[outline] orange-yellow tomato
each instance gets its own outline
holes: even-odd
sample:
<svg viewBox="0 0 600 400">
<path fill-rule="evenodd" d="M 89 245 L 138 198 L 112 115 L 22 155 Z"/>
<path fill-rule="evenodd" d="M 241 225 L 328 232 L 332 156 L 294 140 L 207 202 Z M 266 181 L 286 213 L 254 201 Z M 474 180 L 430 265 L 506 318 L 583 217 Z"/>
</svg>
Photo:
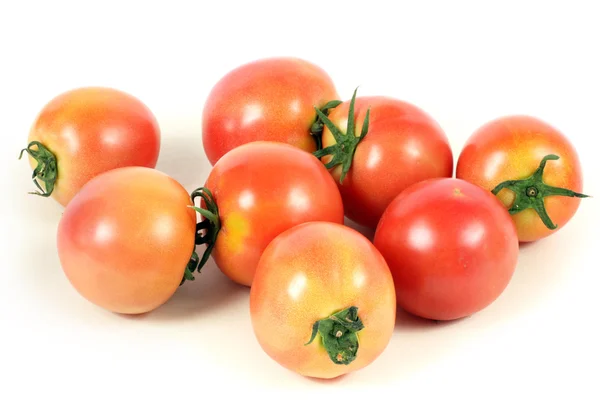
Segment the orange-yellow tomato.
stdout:
<svg viewBox="0 0 600 400">
<path fill-rule="evenodd" d="M 76 193 L 92 178 L 105 171 L 126 166 L 140 166 L 154 168 L 157 162 L 160 146 L 160 130 L 153 114 L 140 100 L 127 93 L 112 88 L 96 87 L 82 87 L 62 93 L 46 104 L 37 117 L 29 133 L 29 161 L 32 169 L 43 165 L 44 169 L 38 175 L 37 180 L 44 194 L 48 193 L 62 205 L 66 206 Z M 43 178 L 53 174 L 57 175 L 53 183 L 45 182 Z M 30 144 L 39 142 L 45 149 Z M 53 167 L 48 157 L 55 159 Z"/>
<path fill-rule="evenodd" d="M 196 216 L 189 194 L 177 181 L 163 173 L 151 168 L 139 167 L 125 167 L 106 172 L 92 179 L 73 199 L 66 208 L 58 228 L 58 252 L 65 275 L 76 290 L 86 299 L 103 308 L 117 313 L 136 314 L 151 311 L 166 302 L 174 293 L 182 280 L 186 266 L 195 248 Z"/>
<path fill-rule="evenodd" d="M 558 188 L 567 189 L 578 193 L 582 191 L 583 182 L 581 165 L 576 150 L 566 136 L 554 127 L 545 122 L 531 116 L 516 115 L 502 117 L 489 122 L 478 129 L 467 141 L 458 159 L 456 176 L 491 191 L 499 184 L 512 180 L 526 180 L 534 175 L 545 157 L 550 155 L 557 156 L 547 161 L 537 180 L 515 186 L 503 188 L 496 194 L 508 209 L 518 205 L 512 216 L 517 228 L 518 236 L 521 242 L 535 241 L 544 238 L 560 229 L 574 216 L 581 202 L 579 197 L 552 194 Z M 524 208 L 538 204 L 540 210 L 545 210 L 550 219 L 546 225 L 535 207 Z M 556 226 L 550 228 L 550 223 Z"/>
<path fill-rule="evenodd" d="M 340 224 L 325 222 L 309 222 L 287 230 L 272 241 L 261 257 L 250 293 L 250 307 L 252 326 L 259 344 L 268 355 L 283 367 L 305 376 L 320 378 L 332 378 L 358 370 L 372 363 L 386 349 L 394 330 L 396 311 L 396 300 L 393 278 L 383 257 L 367 238 L 350 228 Z"/>
</svg>

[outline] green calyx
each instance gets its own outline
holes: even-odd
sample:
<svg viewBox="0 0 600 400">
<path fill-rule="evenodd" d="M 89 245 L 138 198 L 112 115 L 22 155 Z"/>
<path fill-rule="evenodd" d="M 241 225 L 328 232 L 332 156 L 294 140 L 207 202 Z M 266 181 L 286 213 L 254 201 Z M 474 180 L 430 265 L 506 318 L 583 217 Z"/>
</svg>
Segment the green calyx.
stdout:
<svg viewBox="0 0 600 400">
<path fill-rule="evenodd" d="M 356 359 L 359 346 L 358 336 L 357 333 L 364 328 L 364 326 L 358 315 L 358 308 L 354 306 L 350 307 L 335 313 L 324 319 L 316 321 L 313 325 L 311 338 L 305 345 L 311 344 L 318 334 L 321 336 L 322 342 L 332 362 L 339 365 L 347 365 Z"/>
<path fill-rule="evenodd" d="M 544 198 L 550 196 L 563 196 L 583 198 L 590 197 L 587 195 L 578 193 L 568 189 L 550 186 L 543 182 L 543 174 L 547 161 L 552 160 L 558 160 L 559 156 L 553 154 L 549 154 L 544 157 L 536 171 L 530 177 L 519 180 L 508 180 L 497 185 L 491 192 L 496 196 L 502 189 L 507 188 L 515 193 L 515 199 L 508 211 L 512 215 L 530 208 L 534 209 L 548 229 L 554 230 L 558 227 L 552 221 L 546 211 L 544 203 Z"/>
<path fill-rule="evenodd" d="M 315 108 L 318 116 L 326 127 L 330 130 L 336 141 L 333 145 L 318 150 L 313 153 L 316 157 L 320 159 L 325 156 L 332 155 L 332 158 L 325 166 L 328 170 L 338 165 L 342 165 L 342 172 L 340 178 L 340 183 L 342 183 L 351 166 L 356 149 L 361 140 L 366 136 L 369 127 L 370 109 L 368 109 L 362 125 L 361 134 L 357 137 L 355 133 L 355 102 L 357 90 L 356 88 L 350 103 L 347 125 L 345 134 L 319 109 Z"/>
<path fill-rule="evenodd" d="M 196 225 L 196 236 L 195 245 L 208 244 L 201 259 L 195 251 L 194 250 L 185 270 L 184 275 L 180 284 L 181 286 L 186 280 L 195 281 L 194 272 L 199 272 L 208 260 L 216 242 L 219 231 L 221 227 L 218 207 L 211 192 L 206 188 L 202 187 L 195 190 L 191 193 L 192 202 L 195 204 L 196 198 L 201 197 L 205 204 L 206 209 L 194 206 L 189 206 L 205 217 L 202 221 Z"/>
<path fill-rule="evenodd" d="M 315 140 L 316 144 L 318 150 L 322 149 L 322 134 L 324 130 L 324 123 L 320 115 L 321 114 L 328 116 L 331 109 L 333 109 L 343 102 L 339 100 L 334 100 L 327 103 L 319 109 L 316 116 L 315 120 L 311 126 L 310 133 Z"/>
<path fill-rule="evenodd" d="M 36 160 L 37 164 L 32 175 L 32 179 L 39 191 L 29 193 L 44 197 L 48 197 L 52 194 L 58 174 L 57 162 L 56 157 L 48 148 L 38 141 L 31 141 L 27 148 L 21 150 L 19 157 L 20 160 L 26 151 L 30 156 Z M 44 183 L 45 190 L 40 186 L 39 181 Z"/>
</svg>

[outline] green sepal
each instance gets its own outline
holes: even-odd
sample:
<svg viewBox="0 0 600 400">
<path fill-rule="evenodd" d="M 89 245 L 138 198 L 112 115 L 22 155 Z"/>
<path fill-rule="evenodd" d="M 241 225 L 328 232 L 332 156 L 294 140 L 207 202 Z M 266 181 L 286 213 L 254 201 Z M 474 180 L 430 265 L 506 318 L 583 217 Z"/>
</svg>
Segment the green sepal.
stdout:
<svg viewBox="0 0 600 400">
<path fill-rule="evenodd" d="M 331 361 L 340 365 L 347 365 L 356 359 L 359 347 L 359 342 L 357 333 L 365 327 L 358 315 L 358 308 L 354 306 L 350 307 L 335 313 L 326 318 L 315 322 L 312 327 L 312 333 L 309 341 L 305 345 L 311 344 L 318 335 L 320 335 L 322 344 L 326 350 Z"/>
<path fill-rule="evenodd" d="M 20 160 L 26 151 L 37 163 L 32 174 L 32 179 L 39 191 L 31 192 L 28 193 L 44 197 L 48 197 L 52 194 L 58 175 L 58 169 L 56 156 L 45 146 L 40 141 L 33 141 L 29 143 L 28 147 L 21 150 L 19 157 Z M 44 182 L 45 191 L 41 186 L 38 181 Z"/>
<path fill-rule="evenodd" d="M 323 113 L 319 109 L 315 109 L 325 126 L 330 130 L 336 141 L 333 145 L 315 151 L 313 155 L 320 159 L 325 156 L 329 155 L 333 156 L 331 160 L 324 165 L 328 170 L 338 165 L 342 165 L 342 170 L 339 181 L 342 183 L 351 166 L 357 146 L 368 133 L 370 117 L 370 109 L 367 110 L 363 123 L 360 136 L 356 136 L 355 131 L 355 101 L 358 88 L 354 91 L 349 107 L 349 112 L 346 130 L 346 133 L 342 133 L 340 129 Z"/>
<path fill-rule="evenodd" d="M 313 137 L 315 139 L 317 150 L 322 149 L 322 135 L 324 128 L 324 123 L 318 111 L 315 120 L 310 129 L 310 133 Z M 339 100 L 332 100 L 327 103 L 322 107 L 318 110 L 322 114 L 327 116 L 331 110 L 343 103 Z"/>
<path fill-rule="evenodd" d="M 201 270 L 208 260 L 216 243 L 221 226 L 218 207 L 211 192 L 206 188 L 202 187 L 193 191 L 191 194 L 192 203 L 194 203 L 197 197 L 201 197 L 204 201 L 206 209 L 195 206 L 188 206 L 201 214 L 204 218 L 201 222 L 196 224 L 196 232 L 195 245 L 208 244 L 201 258 L 198 255 L 194 250 L 187 265 L 180 286 L 187 280 L 195 281 L 194 273 Z"/>
<path fill-rule="evenodd" d="M 549 154 L 542 158 L 539 166 L 531 176 L 524 179 L 516 180 L 507 180 L 497 185 L 491 192 L 496 196 L 502 189 L 507 188 L 515 193 L 515 199 L 512 205 L 508 210 L 511 215 L 513 215 L 529 208 L 534 209 L 547 228 L 553 230 L 558 227 L 551 219 L 545 208 L 544 198 L 550 196 L 561 196 L 585 198 L 590 196 L 572 191 L 568 189 L 548 185 L 543 182 L 543 174 L 547 161 L 554 160 L 558 160 L 559 156 L 553 154 Z"/>
</svg>

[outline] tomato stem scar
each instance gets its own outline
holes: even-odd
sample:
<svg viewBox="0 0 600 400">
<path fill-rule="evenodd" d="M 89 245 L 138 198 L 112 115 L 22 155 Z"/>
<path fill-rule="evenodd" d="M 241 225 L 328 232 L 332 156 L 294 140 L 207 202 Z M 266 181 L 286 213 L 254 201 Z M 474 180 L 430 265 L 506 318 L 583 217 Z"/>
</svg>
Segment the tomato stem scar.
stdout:
<svg viewBox="0 0 600 400">
<path fill-rule="evenodd" d="M 196 225 L 196 234 L 195 245 L 208 244 L 201 259 L 195 251 L 194 250 L 185 270 L 184 275 L 180 284 L 181 285 L 187 280 L 195 280 L 194 273 L 201 270 L 208 260 L 216 242 L 221 226 L 220 221 L 218 207 L 211 192 L 206 188 L 202 187 L 193 191 L 191 194 L 192 203 L 195 203 L 196 198 L 201 197 L 205 204 L 206 209 L 194 206 L 189 206 L 202 215 L 204 219 Z"/>
<path fill-rule="evenodd" d="M 32 179 L 39 191 L 28 193 L 44 197 L 48 197 L 52 194 L 56 180 L 58 176 L 58 172 L 56 156 L 45 146 L 40 141 L 33 141 L 28 144 L 28 147 L 21 150 L 19 157 L 20 160 L 26 151 L 37 163 L 32 175 Z M 37 180 L 44 182 L 45 191 L 41 186 Z"/>
<path fill-rule="evenodd" d="M 365 328 L 358 314 L 358 307 L 352 306 L 335 313 L 326 318 L 317 321 L 313 324 L 311 338 L 305 345 L 311 344 L 319 333 L 322 339 L 322 343 L 326 350 L 331 361 L 336 364 L 347 365 L 354 361 L 357 355 L 359 345 L 357 332 Z"/>
<path fill-rule="evenodd" d="M 336 141 L 336 143 L 325 148 L 319 149 L 312 154 L 320 159 L 327 155 L 333 155 L 332 159 L 325 166 L 328 170 L 338 165 L 342 165 L 342 172 L 340 178 L 340 183 L 342 183 L 351 166 L 356 149 L 358 145 L 368 132 L 370 115 L 370 109 L 367 110 L 362 126 L 360 137 L 355 136 L 355 120 L 354 116 L 356 95 L 358 88 L 356 88 L 354 92 L 350 103 L 349 110 L 346 133 L 342 133 L 340 129 L 322 112 L 317 107 L 315 110 L 325 126 L 330 130 Z"/>
<path fill-rule="evenodd" d="M 497 185 L 491 192 L 496 196 L 502 189 L 507 188 L 515 193 L 515 201 L 508 211 L 512 215 L 529 208 L 534 209 L 548 229 L 556 229 L 557 225 L 553 223 L 545 208 L 544 202 L 544 198 L 550 196 L 563 196 L 583 198 L 590 197 L 587 195 L 578 193 L 568 189 L 546 185 L 543 181 L 543 174 L 547 161 L 552 160 L 558 160 L 559 156 L 553 154 L 549 154 L 544 157 L 536 170 L 530 177 L 519 180 L 507 180 Z"/>
</svg>

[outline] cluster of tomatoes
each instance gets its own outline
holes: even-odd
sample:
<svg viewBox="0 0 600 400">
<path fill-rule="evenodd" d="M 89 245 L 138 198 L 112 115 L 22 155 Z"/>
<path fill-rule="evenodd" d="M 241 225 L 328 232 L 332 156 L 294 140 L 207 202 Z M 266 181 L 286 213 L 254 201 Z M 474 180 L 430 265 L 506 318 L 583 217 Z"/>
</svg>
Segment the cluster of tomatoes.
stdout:
<svg viewBox="0 0 600 400">
<path fill-rule="evenodd" d="M 205 184 L 190 194 L 173 178 L 155 169 L 160 147 L 160 129 L 150 109 L 129 94 L 109 88 L 80 88 L 58 95 L 43 108 L 30 132 L 28 154 L 39 196 L 52 197 L 66 208 L 58 226 L 57 249 L 64 273 L 75 289 L 90 302 L 116 313 L 146 313 L 164 304 L 184 282 L 193 280 L 210 257 L 228 278 L 250 288 L 250 314 L 256 339 L 267 354 L 282 366 L 306 376 L 330 378 L 363 368 L 380 356 L 393 336 L 397 306 L 417 316 L 435 320 L 453 320 L 474 314 L 491 304 L 506 288 L 516 268 L 520 242 L 540 240 L 566 224 L 574 216 L 582 196 L 582 174 L 577 153 L 565 136 L 545 122 L 529 116 L 506 116 L 485 124 L 470 137 L 458 159 L 455 178 L 453 156 L 446 134 L 435 120 L 415 105 L 390 97 L 354 97 L 341 102 L 331 78 L 318 66 L 296 58 L 269 58 L 248 63 L 226 74 L 212 89 L 203 110 L 203 148 L 212 168 Z M 344 224 L 345 217 L 374 232 L 371 238 Z"/>
</svg>

